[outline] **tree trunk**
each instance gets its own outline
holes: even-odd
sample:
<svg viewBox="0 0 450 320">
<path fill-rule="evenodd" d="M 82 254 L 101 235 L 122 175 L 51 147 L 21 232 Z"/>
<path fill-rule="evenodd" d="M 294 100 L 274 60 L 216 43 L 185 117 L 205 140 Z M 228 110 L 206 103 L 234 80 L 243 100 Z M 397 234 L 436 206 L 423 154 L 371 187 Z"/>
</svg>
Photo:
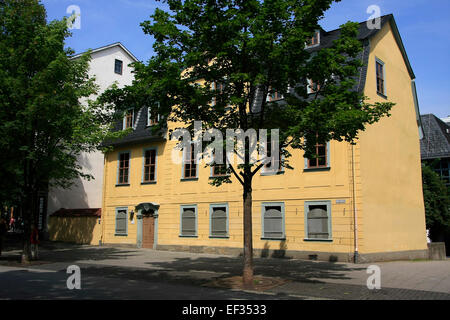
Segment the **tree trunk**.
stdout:
<svg viewBox="0 0 450 320">
<path fill-rule="evenodd" d="M 244 218 L 244 261 L 243 278 L 244 288 L 253 288 L 253 247 L 252 224 L 252 195 L 251 182 L 243 181 L 245 182 L 243 200 L 244 205 L 243 207 L 244 215 L 243 220 Z"/>
</svg>

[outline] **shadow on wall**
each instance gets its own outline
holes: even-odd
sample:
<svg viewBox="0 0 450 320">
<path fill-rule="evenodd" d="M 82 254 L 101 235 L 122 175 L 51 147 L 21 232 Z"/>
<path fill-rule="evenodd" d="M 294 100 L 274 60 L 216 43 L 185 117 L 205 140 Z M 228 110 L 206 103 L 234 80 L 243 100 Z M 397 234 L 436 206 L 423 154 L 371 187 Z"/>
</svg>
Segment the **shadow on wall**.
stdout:
<svg viewBox="0 0 450 320">
<path fill-rule="evenodd" d="M 57 217 L 51 216 L 49 220 L 49 236 L 51 241 L 58 241 L 79 244 L 83 244 L 98 245 L 101 238 L 101 225 L 98 217 Z"/>
<path fill-rule="evenodd" d="M 89 207 L 88 201 L 88 197 L 84 187 L 82 178 L 78 177 L 70 188 L 66 189 L 58 188 L 54 188 L 50 189 L 49 193 L 48 202 L 48 215 L 52 214 L 61 208 L 85 208 Z"/>
<path fill-rule="evenodd" d="M 271 257 L 276 258 L 286 258 L 286 252 L 288 248 L 285 240 L 284 240 L 280 242 L 278 250 L 272 250 L 272 254 Z M 266 241 L 264 245 L 264 247 L 261 251 L 261 258 L 268 258 L 270 255 L 270 245 L 268 241 Z"/>
</svg>

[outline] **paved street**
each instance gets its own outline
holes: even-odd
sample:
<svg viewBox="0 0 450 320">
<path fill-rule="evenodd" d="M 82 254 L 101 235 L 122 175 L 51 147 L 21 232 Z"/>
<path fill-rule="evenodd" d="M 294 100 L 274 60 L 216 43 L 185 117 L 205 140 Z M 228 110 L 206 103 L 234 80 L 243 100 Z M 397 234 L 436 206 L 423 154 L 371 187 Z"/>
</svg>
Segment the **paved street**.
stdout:
<svg viewBox="0 0 450 320">
<path fill-rule="evenodd" d="M 237 257 L 203 254 L 182 253 L 109 247 L 95 247 L 48 243 L 41 250 L 41 261 L 25 269 L 17 263 L 20 250 L 7 251 L 0 259 L 0 299 L 159 299 L 163 300 L 184 299 L 258 299 L 319 299 L 370 300 L 401 299 L 450 300 L 450 260 L 442 261 L 393 262 L 376 264 L 381 268 L 381 290 L 369 290 L 366 285 L 368 276 L 366 272 L 368 265 L 323 262 L 288 259 L 255 259 L 255 274 L 267 277 L 280 278 L 289 282 L 262 292 L 251 292 L 214 288 L 208 286 L 211 281 L 241 274 L 242 259 Z M 69 276 L 66 272 L 68 265 L 77 265 L 81 268 L 82 290 L 67 290 L 66 281 Z"/>
</svg>

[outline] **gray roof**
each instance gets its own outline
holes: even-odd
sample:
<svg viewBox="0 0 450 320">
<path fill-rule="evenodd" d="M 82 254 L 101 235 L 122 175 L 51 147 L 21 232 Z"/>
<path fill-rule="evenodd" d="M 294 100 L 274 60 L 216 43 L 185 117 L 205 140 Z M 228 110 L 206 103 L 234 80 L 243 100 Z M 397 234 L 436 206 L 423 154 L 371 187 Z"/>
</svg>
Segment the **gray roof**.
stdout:
<svg viewBox="0 0 450 320">
<path fill-rule="evenodd" d="M 359 28 L 358 39 L 362 41 L 363 49 L 359 54 L 357 58 L 364 62 L 360 74 L 354 89 L 361 93 L 363 93 L 367 76 L 367 68 L 369 61 L 370 47 L 370 43 L 369 39 L 379 32 L 386 23 L 390 23 L 395 38 L 401 51 L 411 77 L 411 79 L 416 79 L 410 64 L 393 15 L 389 14 L 381 17 L 381 29 L 369 29 L 366 21 L 359 24 Z M 137 116 L 135 116 L 134 131 L 124 138 L 111 142 L 106 142 L 105 145 L 112 145 L 116 146 L 148 141 L 160 141 L 165 139 L 151 134 L 150 128 L 148 128 L 146 122 L 147 108 L 143 108 L 137 112 Z M 312 53 L 320 49 L 332 46 L 334 41 L 338 39 L 341 33 L 341 28 L 327 32 L 321 29 L 320 41 L 320 45 L 309 49 Z M 259 112 L 263 98 L 263 91 L 260 87 L 257 92 L 252 107 L 253 112 Z M 115 130 L 122 130 L 122 122 L 118 121 Z M 417 115 L 419 118 L 419 113 L 417 110 Z"/>
<path fill-rule="evenodd" d="M 450 157 L 450 126 L 432 114 L 428 114 L 424 115 L 421 115 L 422 124 L 424 132 L 424 137 L 421 141 L 421 156 L 423 160 L 442 158 Z"/>
</svg>

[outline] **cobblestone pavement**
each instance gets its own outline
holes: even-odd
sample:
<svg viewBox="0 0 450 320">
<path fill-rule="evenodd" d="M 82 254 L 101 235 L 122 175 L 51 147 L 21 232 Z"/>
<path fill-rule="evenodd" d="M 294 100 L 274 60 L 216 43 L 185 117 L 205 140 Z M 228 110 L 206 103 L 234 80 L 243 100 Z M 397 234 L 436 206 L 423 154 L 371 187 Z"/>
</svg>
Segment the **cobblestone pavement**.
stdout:
<svg viewBox="0 0 450 320">
<path fill-rule="evenodd" d="M 381 270 L 381 290 L 368 290 L 366 283 L 368 277 L 367 270 L 368 265 L 297 260 L 291 259 L 270 259 L 256 258 L 255 263 L 255 275 L 289 280 L 286 284 L 267 290 L 264 296 L 274 299 L 306 299 L 377 300 L 450 300 L 450 260 L 440 261 L 409 261 L 377 263 Z M 29 271 L 52 272 L 67 277 L 66 270 L 68 265 L 79 265 L 84 279 L 107 279 L 105 283 L 113 285 L 119 280 L 134 288 L 136 283 L 145 282 L 147 286 L 151 284 L 184 286 L 189 293 L 193 286 L 206 292 L 211 289 L 204 287 L 213 280 L 240 275 L 242 267 L 242 258 L 218 255 L 185 253 L 110 247 L 80 246 L 56 243 L 47 243 L 41 248 L 40 261 L 28 267 Z M 17 261 L 20 254 L 19 250 L 6 251 L 0 259 L 0 266 L 21 268 Z M 238 295 L 234 290 L 230 296 L 224 293 L 218 294 L 207 294 L 205 299 L 213 298 L 229 299 Z M 249 294 L 242 299 L 258 298 Z M 182 295 L 178 294 L 178 299 L 183 299 Z M 172 295 L 173 299 L 177 299 L 177 295 Z M 102 293 L 95 293 L 94 298 Z M 178 291 L 173 288 L 168 291 Z"/>
</svg>

